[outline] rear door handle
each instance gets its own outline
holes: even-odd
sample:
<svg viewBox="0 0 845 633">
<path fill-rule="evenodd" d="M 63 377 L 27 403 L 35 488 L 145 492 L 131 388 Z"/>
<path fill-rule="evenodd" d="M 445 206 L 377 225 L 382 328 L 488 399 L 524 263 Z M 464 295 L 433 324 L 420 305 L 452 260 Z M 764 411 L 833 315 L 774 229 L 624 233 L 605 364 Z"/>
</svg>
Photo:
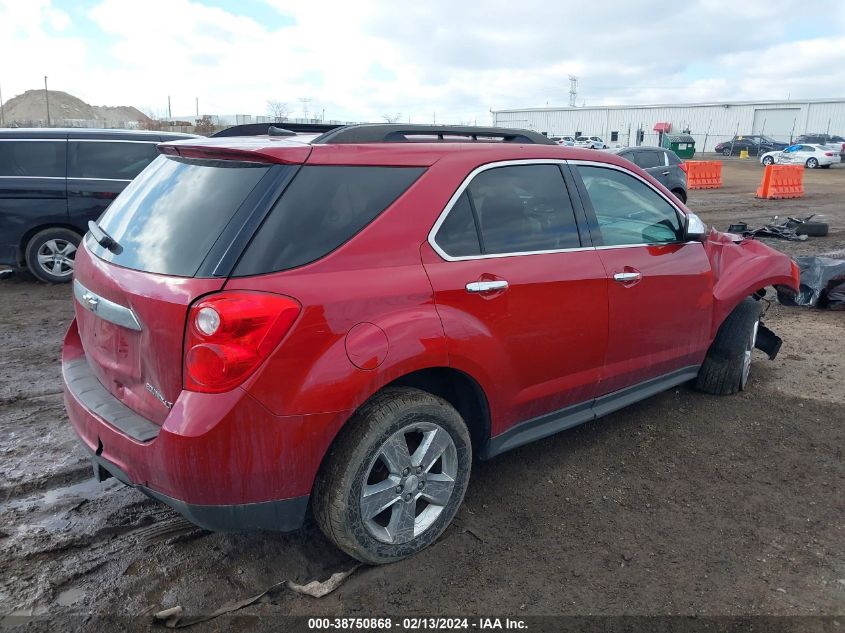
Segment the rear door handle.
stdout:
<svg viewBox="0 0 845 633">
<path fill-rule="evenodd" d="M 480 281 L 467 283 L 465 287 L 467 292 L 472 293 L 481 293 L 499 291 L 504 290 L 508 288 L 508 282 L 505 280 L 494 280 L 490 281 Z"/>
<path fill-rule="evenodd" d="M 662 175 L 666 176 L 670 175 L 670 171 L 666 171 L 662 172 Z"/>
<path fill-rule="evenodd" d="M 643 275 L 639 272 L 624 272 L 620 273 L 614 273 L 614 280 L 621 283 L 628 283 L 641 280 Z"/>
</svg>

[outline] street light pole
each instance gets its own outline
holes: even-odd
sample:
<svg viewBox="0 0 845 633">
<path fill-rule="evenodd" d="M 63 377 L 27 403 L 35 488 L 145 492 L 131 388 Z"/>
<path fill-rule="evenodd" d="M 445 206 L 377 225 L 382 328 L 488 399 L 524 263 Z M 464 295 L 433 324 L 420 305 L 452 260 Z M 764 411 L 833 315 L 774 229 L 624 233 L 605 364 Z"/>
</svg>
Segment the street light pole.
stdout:
<svg viewBox="0 0 845 633">
<path fill-rule="evenodd" d="M 0 127 L 4 127 L 5 125 L 5 121 L 4 108 L 2 96 L 2 91 L 0 88 Z"/>
<path fill-rule="evenodd" d="M 44 76 L 45 93 L 45 97 L 47 114 L 47 127 L 51 127 L 50 115 L 49 106 L 49 97 L 47 85 L 47 76 Z"/>
</svg>

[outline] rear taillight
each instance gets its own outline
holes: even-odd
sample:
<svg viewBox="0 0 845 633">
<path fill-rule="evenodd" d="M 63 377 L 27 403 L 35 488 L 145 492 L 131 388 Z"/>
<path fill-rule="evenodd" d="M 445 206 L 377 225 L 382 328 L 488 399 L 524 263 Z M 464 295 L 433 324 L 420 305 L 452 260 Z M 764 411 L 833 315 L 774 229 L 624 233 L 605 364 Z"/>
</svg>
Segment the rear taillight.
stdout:
<svg viewBox="0 0 845 633">
<path fill-rule="evenodd" d="M 685 173 L 687 173 L 687 166 L 685 162 L 681 162 L 679 165 L 680 169 Z"/>
<path fill-rule="evenodd" d="M 825 155 L 828 156 L 832 156 L 830 157 L 834 156 L 834 153 L 832 152 L 826 152 Z"/>
<path fill-rule="evenodd" d="M 208 296 L 194 304 L 189 310 L 184 353 L 184 388 L 189 391 L 216 393 L 227 391 L 242 383 L 270 354 L 288 331 L 300 312 L 300 304 L 288 297 L 267 293 L 243 291 L 227 291 Z"/>
</svg>

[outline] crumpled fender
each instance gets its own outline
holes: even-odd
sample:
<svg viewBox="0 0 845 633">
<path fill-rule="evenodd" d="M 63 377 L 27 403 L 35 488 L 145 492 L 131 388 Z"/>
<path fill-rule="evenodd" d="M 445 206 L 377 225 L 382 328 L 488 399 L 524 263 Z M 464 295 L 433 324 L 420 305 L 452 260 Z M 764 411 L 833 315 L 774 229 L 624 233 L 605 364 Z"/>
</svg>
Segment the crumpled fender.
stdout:
<svg viewBox="0 0 845 633">
<path fill-rule="evenodd" d="M 714 310 L 711 336 L 714 336 L 720 325 L 740 301 L 759 290 L 769 286 L 786 286 L 797 293 L 800 280 L 800 273 L 797 265 L 789 256 L 769 247 L 760 241 L 720 232 L 712 228 L 704 245 L 710 262 L 714 277 Z"/>
</svg>

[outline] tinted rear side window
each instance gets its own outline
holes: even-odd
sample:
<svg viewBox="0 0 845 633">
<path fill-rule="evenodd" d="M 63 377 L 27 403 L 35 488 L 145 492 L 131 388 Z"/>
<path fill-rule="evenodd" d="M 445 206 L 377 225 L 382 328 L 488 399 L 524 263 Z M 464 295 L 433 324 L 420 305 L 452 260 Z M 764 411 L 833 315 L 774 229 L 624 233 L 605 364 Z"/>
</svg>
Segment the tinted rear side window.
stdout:
<svg viewBox="0 0 845 633">
<path fill-rule="evenodd" d="M 299 172 L 283 195 L 270 212 L 236 267 L 234 274 L 241 276 L 284 270 L 310 263 L 324 256 L 354 236 L 397 199 L 425 170 L 415 167 L 327 166 L 304 166 Z"/>
<path fill-rule="evenodd" d="M 68 177 L 79 178 L 130 180 L 134 178 L 157 157 L 158 153 L 155 143 L 135 142 L 92 141 L 69 141 L 69 152 Z"/>
<path fill-rule="evenodd" d="M 465 191 L 449 212 L 439 229 L 435 237 L 435 242 L 444 252 L 453 257 L 459 257 L 481 255 L 481 249 L 476 224 L 469 201 L 468 193 Z"/>
<path fill-rule="evenodd" d="M 127 268 L 178 276 L 193 276 L 228 222 L 270 168 L 264 164 L 227 161 L 200 161 L 160 156 L 119 195 L 99 221 L 99 226 L 119 243 L 120 249 L 116 253 L 102 248 L 89 236 L 86 245 L 98 257 Z"/>
<path fill-rule="evenodd" d="M 66 150 L 67 142 L 62 140 L 23 140 L 19 141 L 0 141 L 0 176 L 65 178 L 66 174 Z"/>
</svg>

